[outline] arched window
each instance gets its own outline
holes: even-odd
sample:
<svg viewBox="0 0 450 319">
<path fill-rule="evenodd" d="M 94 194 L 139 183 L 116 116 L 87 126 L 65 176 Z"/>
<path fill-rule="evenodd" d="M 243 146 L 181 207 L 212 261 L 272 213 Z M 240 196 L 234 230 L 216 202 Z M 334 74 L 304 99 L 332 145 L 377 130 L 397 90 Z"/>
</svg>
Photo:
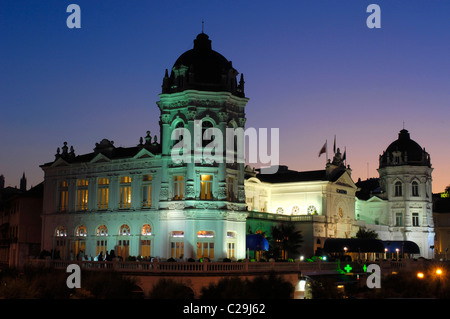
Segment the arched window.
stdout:
<svg viewBox="0 0 450 319">
<path fill-rule="evenodd" d="M 76 236 L 79 237 L 86 237 L 87 235 L 86 227 L 82 225 L 83 226 L 79 226 L 76 231 Z"/>
<path fill-rule="evenodd" d="M 419 196 L 419 184 L 415 181 L 413 181 L 412 184 L 412 196 Z"/>
<path fill-rule="evenodd" d="M 393 196 L 402 196 L 402 183 L 399 181 L 397 181 L 394 186 L 394 193 L 395 195 Z"/>
<path fill-rule="evenodd" d="M 97 232 L 97 236 L 108 236 L 108 231 L 106 226 L 104 225 L 102 225 L 98 227 Z"/>
<path fill-rule="evenodd" d="M 140 233 L 144 236 L 148 236 L 152 235 L 151 228 L 152 227 L 148 224 L 146 224 L 142 227 L 142 232 Z"/>
<path fill-rule="evenodd" d="M 211 130 L 207 130 L 210 128 L 213 128 L 213 123 L 207 120 L 203 120 L 202 123 L 202 147 L 206 147 L 214 138 L 214 137 L 212 134 Z"/>
<path fill-rule="evenodd" d="M 130 234 L 130 227 L 127 225 L 125 224 L 120 227 L 119 235 L 124 236 L 129 236 Z"/>
<path fill-rule="evenodd" d="M 56 236 L 55 243 L 55 249 L 54 249 L 56 254 L 55 257 L 57 258 L 66 259 L 67 255 L 66 256 L 67 250 L 67 232 L 65 227 L 63 226 L 59 226 L 56 228 L 55 235 Z"/>
<path fill-rule="evenodd" d="M 61 226 L 57 227 L 57 228 L 55 232 L 56 237 L 65 237 L 67 236 L 67 232 L 65 227 L 64 226 Z"/>
</svg>

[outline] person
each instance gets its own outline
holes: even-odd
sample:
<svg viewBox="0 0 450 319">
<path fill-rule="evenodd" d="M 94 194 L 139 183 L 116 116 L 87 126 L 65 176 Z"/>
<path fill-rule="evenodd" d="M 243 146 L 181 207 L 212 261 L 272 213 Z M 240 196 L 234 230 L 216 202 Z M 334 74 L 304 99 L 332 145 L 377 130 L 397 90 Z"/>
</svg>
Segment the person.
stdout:
<svg viewBox="0 0 450 319">
<path fill-rule="evenodd" d="M 103 261 L 103 255 L 101 250 L 97 258 L 98 261 Z"/>
</svg>

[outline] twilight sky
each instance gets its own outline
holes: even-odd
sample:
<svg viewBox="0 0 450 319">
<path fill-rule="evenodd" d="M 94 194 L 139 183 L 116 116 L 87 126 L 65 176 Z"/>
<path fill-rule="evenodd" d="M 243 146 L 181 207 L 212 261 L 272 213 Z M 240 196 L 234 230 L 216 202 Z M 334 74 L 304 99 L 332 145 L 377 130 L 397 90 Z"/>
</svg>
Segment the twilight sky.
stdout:
<svg viewBox="0 0 450 319">
<path fill-rule="evenodd" d="M 21 175 L 25 171 L 29 187 L 43 181 L 43 173 L 39 166 L 54 159 L 57 147 L 61 147 L 65 141 L 74 146 L 76 155 L 88 153 L 104 138 L 113 140 L 116 146 L 135 146 L 147 130 L 159 135 L 159 112 L 157 104 L 165 68 L 170 69 L 179 55 L 193 47 L 193 40 L 201 30 L 201 20 L 205 20 L 205 31 L 212 41 L 212 47 L 233 62 L 233 66 L 246 77 L 246 95 L 250 100 L 246 109 L 247 127 L 280 129 L 280 162 L 296 170 L 315 170 L 325 168 L 325 156 L 318 157 L 318 152 L 327 139 L 330 158 L 335 134 L 338 148 L 347 149 L 347 162 L 353 170 L 352 178 L 377 177 L 378 157 L 397 136 L 404 124 L 413 139 L 430 153 L 433 170 L 433 192 L 441 192 L 450 182 L 450 124 L 450 2 L 442 0 L 336 1 L 314 0 L 296 1 L 215 1 L 69 0 L 1 0 L 0 5 L 0 173 L 5 176 L 7 186 L 18 186 Z M 381 29 L 369 29 L 366 25 L 367 5 L 377 3 L 381 9 Z M 73 2 L 81 7 L 81 29 L 68 29 L 66 7 Z"/>
</svg>

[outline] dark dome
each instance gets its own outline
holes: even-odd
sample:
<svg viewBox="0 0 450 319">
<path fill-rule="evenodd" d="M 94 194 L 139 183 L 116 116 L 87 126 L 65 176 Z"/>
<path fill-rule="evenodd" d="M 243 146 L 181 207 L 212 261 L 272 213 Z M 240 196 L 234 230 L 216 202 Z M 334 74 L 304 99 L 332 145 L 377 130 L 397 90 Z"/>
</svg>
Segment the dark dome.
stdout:
<svg viewBox="0 0 450 319">
<path fill-rule="evenodd" d="M 380 157 L 380 167 L 390 166 L 407 165 L 423 166 L 427 166 L 431 167 L 429 154 L 416 142 L 410 138 L 410 133 L 404 129 L 400 131 L 398 139 L 390 144 L 386 150 Z"/>
<path fill-rule="evenodd" d="M 231 92 L 238 96 L 244 96 L 244 83 L 242 73 L 239 85 L 237 84 L 236 77 L 239 73 L 232 66 L 232 62 L 227 60 L 225 57 L 211 48 L 211 41 L 206 33 L 200 33 L 194 41 L 194 48 L 183 53 L 175 62 L 169 75 L 167 69 L 163 82 L 162 89 L 163 93 L 170 93 L 183 91 L 189 89 L 212 91 L 226 91 Z"/>
</svg>

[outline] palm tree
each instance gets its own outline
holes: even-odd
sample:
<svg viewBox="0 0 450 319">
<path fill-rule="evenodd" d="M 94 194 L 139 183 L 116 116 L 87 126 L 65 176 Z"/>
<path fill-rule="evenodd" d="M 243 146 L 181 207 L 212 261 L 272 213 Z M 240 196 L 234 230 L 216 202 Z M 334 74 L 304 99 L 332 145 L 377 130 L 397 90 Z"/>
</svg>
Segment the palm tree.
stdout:
<svg viewBox="0 0 450 319">
<path fill-rule="evenodd" d="M 272 237 L 270 241 L 271 251 L 274 258 L 282 258 L 280 259 L 295 258 L 300 253 L 299 250 L 303 241 L 303 236 L 301 235 L 301 231 L 295 229 L 294 223 L 283 223 L 277 226 L 273 226 L 271 231 Z"/>
<path fill-rule="evenodd" d="M 378 235 L 376 231 L 372 230 L 368 230 L 364 228 L 360 228 L 356 234 L 356 238 L 376 239 L 378 239 Z"/>
</svg>

